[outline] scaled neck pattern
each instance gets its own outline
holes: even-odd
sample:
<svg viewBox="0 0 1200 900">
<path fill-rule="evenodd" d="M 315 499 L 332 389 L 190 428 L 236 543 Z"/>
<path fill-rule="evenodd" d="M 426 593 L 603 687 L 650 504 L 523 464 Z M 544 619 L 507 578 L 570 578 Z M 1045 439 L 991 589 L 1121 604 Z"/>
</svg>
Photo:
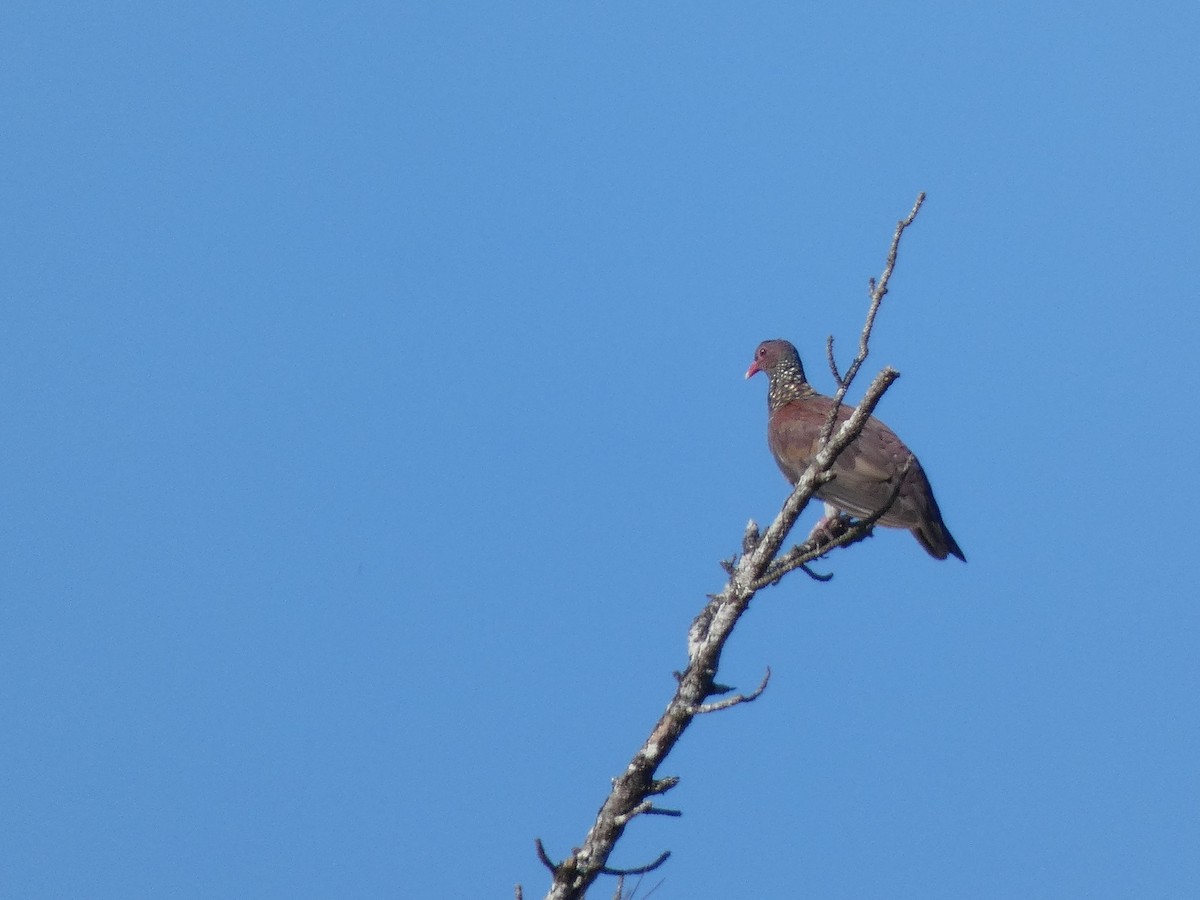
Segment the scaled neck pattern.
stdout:
<svg viewBox="0 0 1200 900">
<path fill-rule="evenodd" d="M 779 360 L 769 376 L 768 408 L 771 413 L 789 402 L 806 398 L 814 394 L 813 388 L 807 383 L 803 368 L 798 358 L 785 358 Z"/>
</svg>

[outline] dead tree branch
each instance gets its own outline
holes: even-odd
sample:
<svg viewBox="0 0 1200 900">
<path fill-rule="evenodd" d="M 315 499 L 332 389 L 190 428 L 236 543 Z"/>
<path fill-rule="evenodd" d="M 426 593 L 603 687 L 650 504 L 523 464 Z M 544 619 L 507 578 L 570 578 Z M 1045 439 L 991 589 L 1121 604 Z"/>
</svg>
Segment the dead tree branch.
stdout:
<svg viewBox="0 0 1200 900">
<path fill-rule="evenodd" d="M 811 538 L 780 557 L 780 551 L 797 519 L 818 488 L 831 478 L 831 469 L 841 452 L 859 435 L 882 396 L 900 374 L 888 367 L 878 374 L 849 418 L 836 431 L 832 414 L 823 431 L 817 451 L 773 522 L 762 534 L 752 521 L 744 532 L 741 554 L 723 563 L 729 577 L 723 589 L 710 597 L 689 628 L 687 665 L 666 708 L 640 748 L 614 782 L 582 844 L 560 863 L 550 861 L 540 840 L 535 843 L 539 859 L 554 875 L 546 900 L 579 900 L 600 874 L 649 872 L 664 862 L 669 853 L 641 869 L 613 869 L 608 866 L 609 857 L 628 823 L 640 814 L 656 811 L 646 798 L 668 791 L 678 783 L 678 777 L 654 778 L 657 771 L 696 716 L 727 709 L 756 699 L 765 690 L 770 672 L 755 692 L 707 704 L 705 700 L 726 690 L 715 681 L 725 643 L 756 592 L 831 550 L 863 539 L 892 502 L 872 516 L 858 522 L 836 520 L 835 532 L 824 540 Z M 894 269 L 902 233 L 912 224 L 926 197 L 922 192 L 907 217 L 898 223 L 880 279 L 870 281 L 871 302 L 860 337 L 858 353 L 839 383 L 835 411 L 867 357 L 871 330 Z M 830 340 L 828 351 L 831 369 L 837 373 Z"/>
<path fill-rule="evenodd" d="M 905 230 L 912 225 L 925 200 L 925 193 L 921 191 L 907 217 L 898 222 L 890 245 L 884 269 L 878 281 L 873 278 L 869 279 L 869 292 L 870 302 L 864 326 L 860 334 L 858 352 L 842 377 L 837 378 L 837 367 L 833 357 L 833 336 L 828 337 L 827 352 L 831 368 L 838 383 L 838 389 L 834 396 L 830 416 L 822 432 L 821 441 L 824 446 L 832 433 L 837 409 L 843 401 L 851 384 L 868 356 L 870 339 L 877 313 L 888 290 L 889 282 L 895 268 L 900 242 Z"/>
<path fill-rule="evenodd" d="M 761 683 L 753 692 L 747 695 L 736 695 L 718 702 L 710 703 L 694 708 L 691 712 L 695 715 L 705 714 L 724 710 L 743 703 L 753 702 L 765 691 L 771 675 L 771 671 L 768 667 Z"/>
<path fill-rule="evenodd" d="M 643 875 L 655 870 L 665 863 L 671 854 L 670 851 L 665 851 L 654 861 L 646 865 L 634 868 L 622 869 L 614 869 L 604 868 L 603 874 L 623 876 L 636 875 Z"/>
<path fill-rule="evenodd" d="M 819 524 L 804 543 L 796 546 L 779 557 L 769 566 L 767 574 L 753 584 L 755 590 L 775 584 L 788 572 L 798 568 L 805 569 L 808 563 L 827 554 L 830 550 L 852 544 L 871 536 L 875 524 L 891 509 L 899 495 L 906 476 L 914 460 L 911 454 L 897 473 L 890 495 L 882 506 L 866 518 L 855 520 L 843 515 L 834 521 L 833 526 Z M 818 580 L 826 581 L 833 576 L 818 576 L 808 573 Z"/>
</svg>

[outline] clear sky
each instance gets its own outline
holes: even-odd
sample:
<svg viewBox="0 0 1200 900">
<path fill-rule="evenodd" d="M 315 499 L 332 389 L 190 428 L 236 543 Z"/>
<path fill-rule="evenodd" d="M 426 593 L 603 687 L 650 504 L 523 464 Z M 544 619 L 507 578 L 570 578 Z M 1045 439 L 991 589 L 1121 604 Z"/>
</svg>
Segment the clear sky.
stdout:
<svg viewBox="0 0 1200 900">
<path fill-rule="evenodd" d="M 831 390 L 822 347 L 831 332 L 849 352 L 894 225 L 923 189 L 930 199 L 906 238 L 865 376 L 887 363 L 903 372 L 879 411 L 922 458 L 967 563 L 931 561 L 908 534 L 890 531 L 826 561 L 829 585 L 796 575 L 758 596 L 728 648 L 720 680 L 751 689 L 769 664 L 775 677 L 761 701 L 696 723 L 661 774 L 683 777 L 668 799 L 684 817 L 635 821 L 611 862 L 632 867 L 672 849 L 658 898 L 1072 898 L 1200 896 L 1200 624 L 1192 515 L 1198 506 L 1196 251 L 1200 250 L 1200 4 L 1166 3 L 625 3 L 12 3 L 0 10 L 1 382 L 5 407 L 0 512 L 0 894 L 9 897 L 493 898 L 546 892 L 533 838 L 558 857 L 581 841 L 602 799 L 667 702 L 688 629 L 750 517 L 769 521 L 788 492 L 765 447 L 765 381 L 741 378 L 760 339 L 791 338 L 820 390 Z"/>
</svg>

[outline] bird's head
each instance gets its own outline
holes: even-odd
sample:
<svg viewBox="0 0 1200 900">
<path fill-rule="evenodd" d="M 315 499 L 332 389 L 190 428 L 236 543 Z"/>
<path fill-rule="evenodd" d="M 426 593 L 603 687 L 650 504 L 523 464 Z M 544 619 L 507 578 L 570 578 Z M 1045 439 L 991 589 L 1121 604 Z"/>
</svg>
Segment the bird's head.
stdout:
<svg viewBox="0 0 1200 900">
<path fill-rule="evenodd" d="M 770 379 L 777 373 L 798 373 L 800 381 L 805 381 L 804 372 L 795 347 L 789 341 L 781 339 L 765 340 L 757 347 L 752 361 L 745 374 L 747 379 L 761 371 L 766 373 Z"/>
</svg>

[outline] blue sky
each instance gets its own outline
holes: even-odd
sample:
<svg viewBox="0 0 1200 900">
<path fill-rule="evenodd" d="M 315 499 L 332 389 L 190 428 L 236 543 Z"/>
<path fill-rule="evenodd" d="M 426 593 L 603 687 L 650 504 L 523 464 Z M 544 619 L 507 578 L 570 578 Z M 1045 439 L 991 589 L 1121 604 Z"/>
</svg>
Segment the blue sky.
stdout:
<svg viewBox="0 0 1200 900">
<path fill-rule="evenodd" d="M 908 535 L 890 531 L 827 561 L 829 585 L 794 576 L 757 597 L 726 653 L 720 680 L 751 688 L 770 664 L 773 682 L 760 702 L 699 721 L 661 772 L 683 777 L 669 799 L 685 816 L 633 823 L 612 862 L 632 867 L 672 849 L 655 898 L 816 896 L 826 898 L 1184 897 L 1200 895 L 1200 627 L 1194 567 L 1196 391 L 1200 6 L 866 3 L 851 10 L 779 3 L 133 4 L 8 3 L 0 14 L 2 381 L 6 403 L 0 553 L 0 893 L 13 897 L 503 897 L 547 889 L 532 839 L 560 856 L 581 840 L 606 792 L 669 698 L 691 623 L 750 517 L 769 521 L 788 492 L 765 447 L 765 383 L 741 378 L 760 339 L 791 338 L 825 391 L 824 336 L 850 350 L 894 225 L 923 189 L 930 198 L 904 245 L 865 375 L 888 363 L 903 373 L 879 410 L 920 456 L 969 564 L 932 562 Z"/>
</svg>

